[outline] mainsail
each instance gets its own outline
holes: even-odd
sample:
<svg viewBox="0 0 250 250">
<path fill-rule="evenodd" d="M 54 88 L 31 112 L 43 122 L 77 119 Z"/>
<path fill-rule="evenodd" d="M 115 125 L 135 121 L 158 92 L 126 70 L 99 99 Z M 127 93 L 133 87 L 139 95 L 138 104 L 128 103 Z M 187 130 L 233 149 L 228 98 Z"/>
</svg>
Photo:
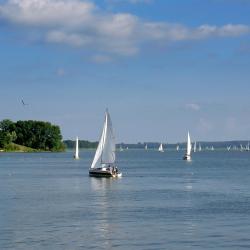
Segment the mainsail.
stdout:
<svg viewBox="0 0 250 250">
<path fill-rule="evenodd" d="M 197 148 L 196 143 L 196 142 L 195 140 L 194 147 L 193 151 L 196 152 L 196 146 Z"/>
<path fill-rule="evenodd" d="M 164 151 L 162 142 L 159 147 L 158 151 L 163 152 Z"/>
<path fill-rule="evenodd" d="M 187 150 L 186 154 L 189 155 L 191 155 L 192 146 L 191 143 L 189 132 L 188 133 L 187 146 Z"/>
<path fill-rule="evenodd" d="M 76 142 L 75 155 L 74 154 L 75 159 L 79 159 L 79 148 L 78 141 L 78 137 L 76 137 Z"/>
<path fill-rule="evenodd" d="M 115 161 L 115 138 L 113 134 L 111 118 L 107 110 L 105 114 L 105 119 L 104 126 L 103 128 L 101 137 L 96 151 L 95 156 L 92 163 L 91 168 L 98 168 L 102 166 L 102 164 L 113 164 Z"/>
</svg>

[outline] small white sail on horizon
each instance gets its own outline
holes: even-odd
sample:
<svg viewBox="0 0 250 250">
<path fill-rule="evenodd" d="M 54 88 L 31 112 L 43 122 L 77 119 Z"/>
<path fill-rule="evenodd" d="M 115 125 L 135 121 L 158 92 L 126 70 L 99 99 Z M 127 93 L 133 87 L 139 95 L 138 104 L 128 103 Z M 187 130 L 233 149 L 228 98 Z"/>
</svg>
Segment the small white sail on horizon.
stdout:
<svg viewBox="0 0 250 250">
<path fill-rule="evenodd" d="M 201 144 L 199 142 L 199 146 L 198 151 L 201 152 L 202 148 L 201 149 Z"/>
<path fill-rule="evenodd" d="M 76 137 L 76 144 L 74 157 L 75 159 L 79 159 L 79 148 L 78 137 Z"/>
<path fill-rule="evenodd" d="M 147 143 L 145 146 L 145 150 L 149 149 L 148 148 Z"/>
<path fill-rule="evenodd" d="M 179 151 L 179 145 L 176 146 L 176 151 Z"/>
<path fill-rule="evenodd" d="M 124 150 L 122 146 L 123 145 L 120 145 L 120 149 L 118 150 L 123 151 Z"/>
<path fill-rule="evenodd" d="M 248 144 L 246 146 L 246 151 L 249 151 L 250 149 L 250 145 L 248 141 Z"/>
<path fill-rule="evenodd" d="M 196 144 L 196 140 L 194 144 L 193 152 L 196 152 L 196 146 L 197 148 Z"/>
<path fill-rule="evenodd" d="M 163 145 L 162 143 L 161 143 L 158 149 L 159 152 L 164 152 Z"/>
<path fill-rule="evenodd" d="M 187 147 L 186 152 L 183 158 L 183 160 L 185 160 L 190 161 L 191 159 L 191 154 L 192 146 L 189 132 L 188 131 L 187 143 Z"/>
</svg>

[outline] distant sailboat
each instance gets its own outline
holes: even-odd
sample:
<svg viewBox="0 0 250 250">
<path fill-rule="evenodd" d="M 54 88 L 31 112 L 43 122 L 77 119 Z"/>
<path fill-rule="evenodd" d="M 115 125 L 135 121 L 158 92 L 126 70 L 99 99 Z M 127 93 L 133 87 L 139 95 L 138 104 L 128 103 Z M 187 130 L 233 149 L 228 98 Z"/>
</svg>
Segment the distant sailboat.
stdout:
<svg viewBox="0 0 250 250">
<path fill-rule="evenodd" d="M 118 169 L 115 163 L 115 138 L 113 134 L 112 124 L 110 116 L 108 112 L 109 111 L 106 111 L 105 116 L 105 120 L 102 133 L 96 152 L 91 166 L 89 170 L 89 174 L 90 176 L 99 177 L 121 177 L 122 173 L 118 172 Z"/>
<path fill-rule="evenodd" d="M 248 141 L 248 144 L 246 146 L 246 151 L 249 151 L 250 150 L 250 146 Z"/>
<path fill-rule="evenodd" d="M 231 147 L 231 145 L 229 146 L 227 146 L 227 151 L 230 151 Z"/>
<path fill-rule="evenodd" d="M 123 151 L 124 150 L 122 146 L 123 145 L 120 145 L 120 149 L 118 150 Z"/>
<path fill-rule="evenodd" d="M 74 157 L 75 159 L 79 159 L 79 148 L 78 141 L 78 137 L 76 137 L 76 144 Z"/>
<path fill-rule="evenodd" d="M 161 143 L 158 149 L 159 152 L 164 152 L 163 145 L 162 143 Z"/>
<path fill-rule="evenodd" d="M 193 152 L 196 152 L 196 146 L 197 148 L 196 143 L 196 142 L 195 140 Z"/>
<path fill-rule="evenodd" d="M 202 148 L 201 149 L 201 144 L 199 142 L 199 146 L 198 151 L 201 152 Z"/>
<path fill-rule="evenodd" d="M 185 154 L 183 158 L 183 160 L 185 160 L 190 161 L 191 159 L 191 154 L 192 146 L 190 136 L 188 131 L 187 145 L 187 149 Z"/>
<path fill-rule="evenodd" d="M 179 151 L 179 145 L 176 146 L 176 151 Z"/>
<path fill-rule="evenodd" d="M 211 147 L 211 151 L 214 151 L 214 147 L 212 145 Z"/>
<path fill-rule="evenodd" d="M 149 150 L 148 149 L 147 143 L 145 146 L 145 150 Z"/>
</svg>

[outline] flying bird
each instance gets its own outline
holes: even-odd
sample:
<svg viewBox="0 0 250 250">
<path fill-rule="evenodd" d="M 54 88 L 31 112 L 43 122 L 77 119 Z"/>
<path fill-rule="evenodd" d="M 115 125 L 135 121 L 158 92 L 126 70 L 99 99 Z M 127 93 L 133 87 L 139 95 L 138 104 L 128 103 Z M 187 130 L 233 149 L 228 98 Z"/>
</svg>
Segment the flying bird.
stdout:
<svg viewBox="0 0 250 250">
<path fill-rule="evenodd" d="M 23 99 L 21 101 L 23 106 L 27 106 L 28 104 L 25 103 Z"/>
</svg>

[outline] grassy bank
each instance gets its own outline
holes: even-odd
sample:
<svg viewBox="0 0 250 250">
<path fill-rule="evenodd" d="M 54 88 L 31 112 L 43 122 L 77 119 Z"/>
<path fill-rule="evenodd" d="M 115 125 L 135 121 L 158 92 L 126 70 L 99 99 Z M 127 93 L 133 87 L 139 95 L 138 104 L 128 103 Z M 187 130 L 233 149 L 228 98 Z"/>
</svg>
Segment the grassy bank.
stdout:
<svg viewBox="0 0 250 250">
<path fill-rule="evenodd" d="M 13 143 L 11 143 L 7 145 L 1 150 L 4 152 L 38 152 L 40 151 L 29 147 L 24 146 Z"/>
</svg>

